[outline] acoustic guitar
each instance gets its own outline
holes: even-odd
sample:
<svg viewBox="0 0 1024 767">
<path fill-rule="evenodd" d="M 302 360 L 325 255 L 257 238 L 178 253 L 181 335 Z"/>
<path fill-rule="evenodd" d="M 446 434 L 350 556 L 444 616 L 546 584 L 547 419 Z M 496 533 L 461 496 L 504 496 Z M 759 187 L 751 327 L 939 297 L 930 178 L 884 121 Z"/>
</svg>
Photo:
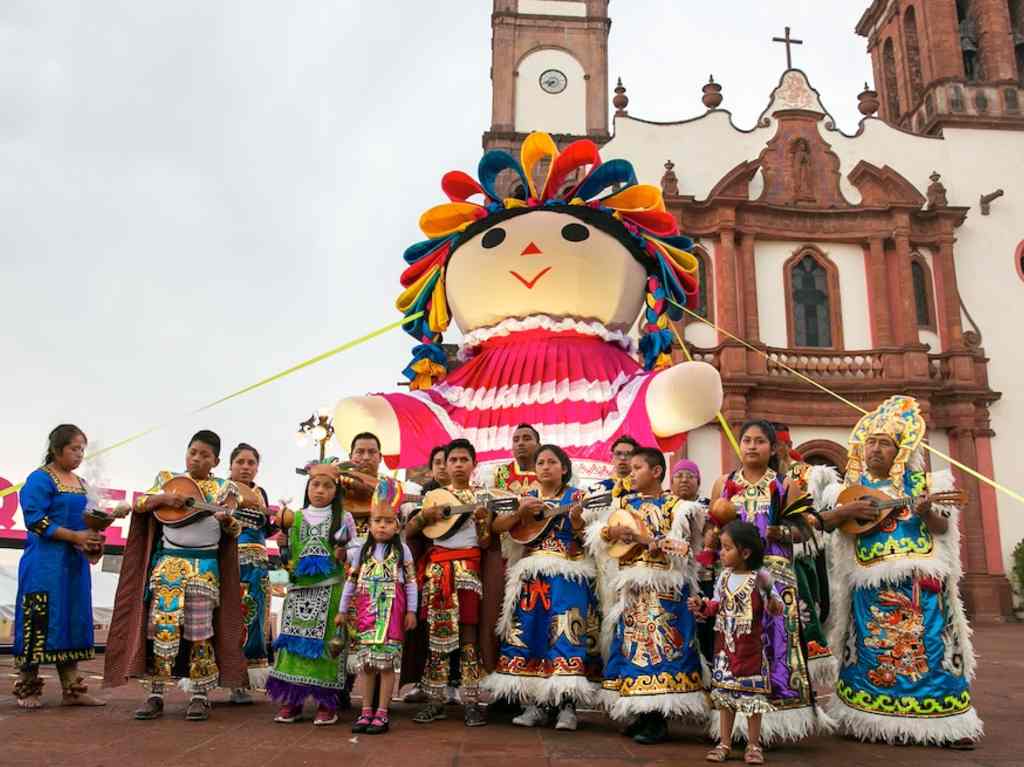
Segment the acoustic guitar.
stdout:
<svg viewBox="0 0 1024 767">
<path fill-rule="evenodd" d="M 559 504 L 556 499 L 543 500 L 545 508 L 526 519 L 520 520 L 507 532 L 514 541 L 523 545 L 529 545 L 545 536 L 558 517 L 570 511 L 574 504 Z M 589 497 L 581 500 L 580 504 L 584 510 L 606 506 L 610 503 L 612 496 L 611 491 Z M 520 500 L 525 500 L 531 496 L 525 496 Z"/>
<path fill-rule="evenodd" d="M 260 527 L 266 520 L 266 513 L 248 508 L 229 509 L 206 502 L 204 493 L 193 479 L 186 475 L 174 477 L 163 485 L 160 492 L 185 497 L 185 504 L 180 508 L 165 506 L 157 506 L 151 510 L 155 518 L 164 525 L 171 528 L 181 528 L 218 512 L 224 512 L 242 523 Z M 238 485 L 242 498 L 242 503 L 246 502 L 246 491 L 254 497 L 260 494 L 250 488 Z M 261 496 L 258 504 L 262 506 Z M 250 503 L 256 502 L 250 498 Z"/>
<path fill-rule="evenodd" d="M 615 559 L 622 559 L 639 552 L 640 549 L 649 547 L 652 542 L 658 541 L 663 551 L 684 557 L 690 552 L 690 545 L 686 542 L 673 541 L 661 536 L 654 536 L 640 517 L 630 509 L 618 509 L 609 516 L 607 523 L 607 527 L 621 526 L 630 529 L 631 533 L 627 541 L 614 541 L 608 545 L 608 554 Z"/>
<path fill-rule="evenodd" d="M 441 518 L 436 522 L 426 525 L 422 531 L 423 535 L 433 540 L 445 540 L 456 533 L 468 516 L 472 515 L 478 507 L 483 506 L 491 513 L 504 513 L 514 511 L 519 506 L 519 497 L 513 493 L 496 489 L 490 489 L 477 494 L 477 500 L 470 504 L 463 504 L 461 500 L 447 489 L 441 488 L 429 491 L 423 498 L 424 505 L 421 512 L 436 508 L 441 508 Z"/>
<path fill-rule="evenodd" d="M 846 521 L 839 527 L 843 533 L 853 536 L 869 533 L 879 527 L 888 517 L 901 508 L 913 508 L 922 498 L 934 503 L 961 505 L 967 501 L 967 494 L 962 490 L 947 491 L 924 496 L 893 498 L 881 490 L 858 485 L 851 485 L 842 491 L 835 502 L 839 506 L 856 501 L 867 501 L 876 511 L 877 515 L 874 520 L 862 522 L 852 519 Z"/>
</svg>

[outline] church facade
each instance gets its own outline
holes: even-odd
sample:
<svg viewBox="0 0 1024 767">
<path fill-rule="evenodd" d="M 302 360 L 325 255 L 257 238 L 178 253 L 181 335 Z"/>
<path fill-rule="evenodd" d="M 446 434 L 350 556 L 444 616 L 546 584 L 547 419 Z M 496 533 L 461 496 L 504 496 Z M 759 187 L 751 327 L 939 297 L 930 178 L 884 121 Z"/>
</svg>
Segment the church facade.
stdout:
<svg viewBox="0 0 1024 767">
<path fill-rule="evenodd" d="M 483 145 L 514 150 L 531 129 L 553 133 L 561 146 L 583 136 L 601 143 L 603 158 L 628 157 L 642 182 L 661 182 L 667 205 L 697 244 L 702 286 L 697 312 L 720 329 L 688 317 L 682 329 L 690 354 L 719 368 L 725 389 L 724 416 L 734 428 L 747 418 L 764 417 L 789 423 L 796 448 L 813 462 L 841 465 L 857 410 L 808 382 L 808 378 L 866 410 L 897 391 L 920 399 L 933 447 L 990 477 L 1019 488 L 1016 451 L 1024 430 L 1024 396 L 1018 383 L 1024 366 L 1013 316 L 1024 293 L 1024 113 L 1020 110 L 1024 72 L 1024 2 L 1002 0 L 874 0 L 855 29 L 866 38 L 877 86 L 858 95 L 863 120 L 852 136 L 839 131 L 807 73 L 787 68 L 753 129 L 738 128 L 722 103 L 721 85 L 710 83 L 704 89 L 705 114 L 671 123 L 652 123 L 629 111 L 626 91 L 608 79 L 607 41 L 610 28 L 608 0 L 493 0 L 492 122 Z M 1010 611 L 1009 554 L 1024 534 L 1024 508 L 964 472 L 954 471 L 971 498 L 963 518 L 964 595 L 975 618 L 997 619 Z M 706 485 L 736 463 L 726 435 L 714 423 L 690 433 L 685 452 L 700 464 Z"/>
</svg>

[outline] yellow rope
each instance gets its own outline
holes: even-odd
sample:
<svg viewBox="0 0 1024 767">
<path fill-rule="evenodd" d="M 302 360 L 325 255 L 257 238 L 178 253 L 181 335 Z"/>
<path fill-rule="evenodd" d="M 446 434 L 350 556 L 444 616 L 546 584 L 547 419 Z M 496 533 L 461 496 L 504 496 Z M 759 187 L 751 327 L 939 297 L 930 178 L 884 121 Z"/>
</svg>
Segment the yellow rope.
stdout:
<svg viewBox="0 0 1024 767">
<path fill-rule="evenodd" d="M 716 417 L 721 427 L 733 449 L 738 459 L 742 460 L 739 445 L 728 423 L 720 410 L 716 412 Z M 670 323 L 672 330 L 688 361 L 693 362 L 692 357 L 683 339 L 674 324 Z"/>
<path fill-rule="evenodd" d="M 765 352 L 669 298 L 667 301 L 693 318 L 713 328 L 723 335 L 737 342 L 793 375 L 826 393 L 864 415 L 868 412 L 836 392 L 790 367 L 780 360 L 773 360 Z M 937 449 L 926 442 L 922 442 L 922 447 L 976 479 L 1002 492 L 1024 505 L 1024 495 L 1017 492 L 988 477 Z M 687 347 L 683 344 L 684 352 Z"/>
<path fill-rule="evenodd" d="M 340 345 L 231 393 L 196 409 L 191 414 L 197 414 L 271 383 L 330 357 L 364 343 L 423 316 L 425 312 L 419 311 Z M 88 455 L 84 460 L 91 460 L 105 453 L 133 442 L 149 434 L 162 429 L 165 425 L 158 425 L 139 432 Z M 24 483 L 20 483 L 0 491 L 0 499 L 21 489 Z"/>
</svg>

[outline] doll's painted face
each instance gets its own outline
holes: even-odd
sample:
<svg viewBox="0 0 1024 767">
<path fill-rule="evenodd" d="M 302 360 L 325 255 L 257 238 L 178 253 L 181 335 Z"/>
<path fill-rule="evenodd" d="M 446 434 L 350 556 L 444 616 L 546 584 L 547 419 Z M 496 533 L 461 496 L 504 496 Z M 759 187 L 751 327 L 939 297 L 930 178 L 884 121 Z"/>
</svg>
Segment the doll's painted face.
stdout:
<svg viewBox="0 0 1024 767">
<path fill-rule="evenodd" d="M 641 310 L 646 272 L 624 246 L 611 236 L 574 216 L 553 211 L 537 211 L 504 220 L 485 230 L 457 249 L 448 265 L 446 277 L 447 296 L 455 321 L 463 332 L 495 324 L 507 318 L 542 314 L 598 321 L 608 327 L 623 330 L 632 325 Z"/>
</svg>

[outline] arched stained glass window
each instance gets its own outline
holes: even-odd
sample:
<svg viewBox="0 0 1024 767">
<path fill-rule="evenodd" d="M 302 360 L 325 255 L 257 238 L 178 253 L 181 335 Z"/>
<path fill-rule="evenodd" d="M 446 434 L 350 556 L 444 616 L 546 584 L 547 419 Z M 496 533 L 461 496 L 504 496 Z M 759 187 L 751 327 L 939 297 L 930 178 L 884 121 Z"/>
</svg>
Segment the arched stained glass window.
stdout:
<svg viewBox="0 0 1024 767">
<path fill-rule="evenodd" d="M 790 283 L 793 318 L 794 344 L 799 347 L 829 347 L 833 346 L 828 275 L 825 268 L 808 252 L 791 266 Z"/>
</svg>

